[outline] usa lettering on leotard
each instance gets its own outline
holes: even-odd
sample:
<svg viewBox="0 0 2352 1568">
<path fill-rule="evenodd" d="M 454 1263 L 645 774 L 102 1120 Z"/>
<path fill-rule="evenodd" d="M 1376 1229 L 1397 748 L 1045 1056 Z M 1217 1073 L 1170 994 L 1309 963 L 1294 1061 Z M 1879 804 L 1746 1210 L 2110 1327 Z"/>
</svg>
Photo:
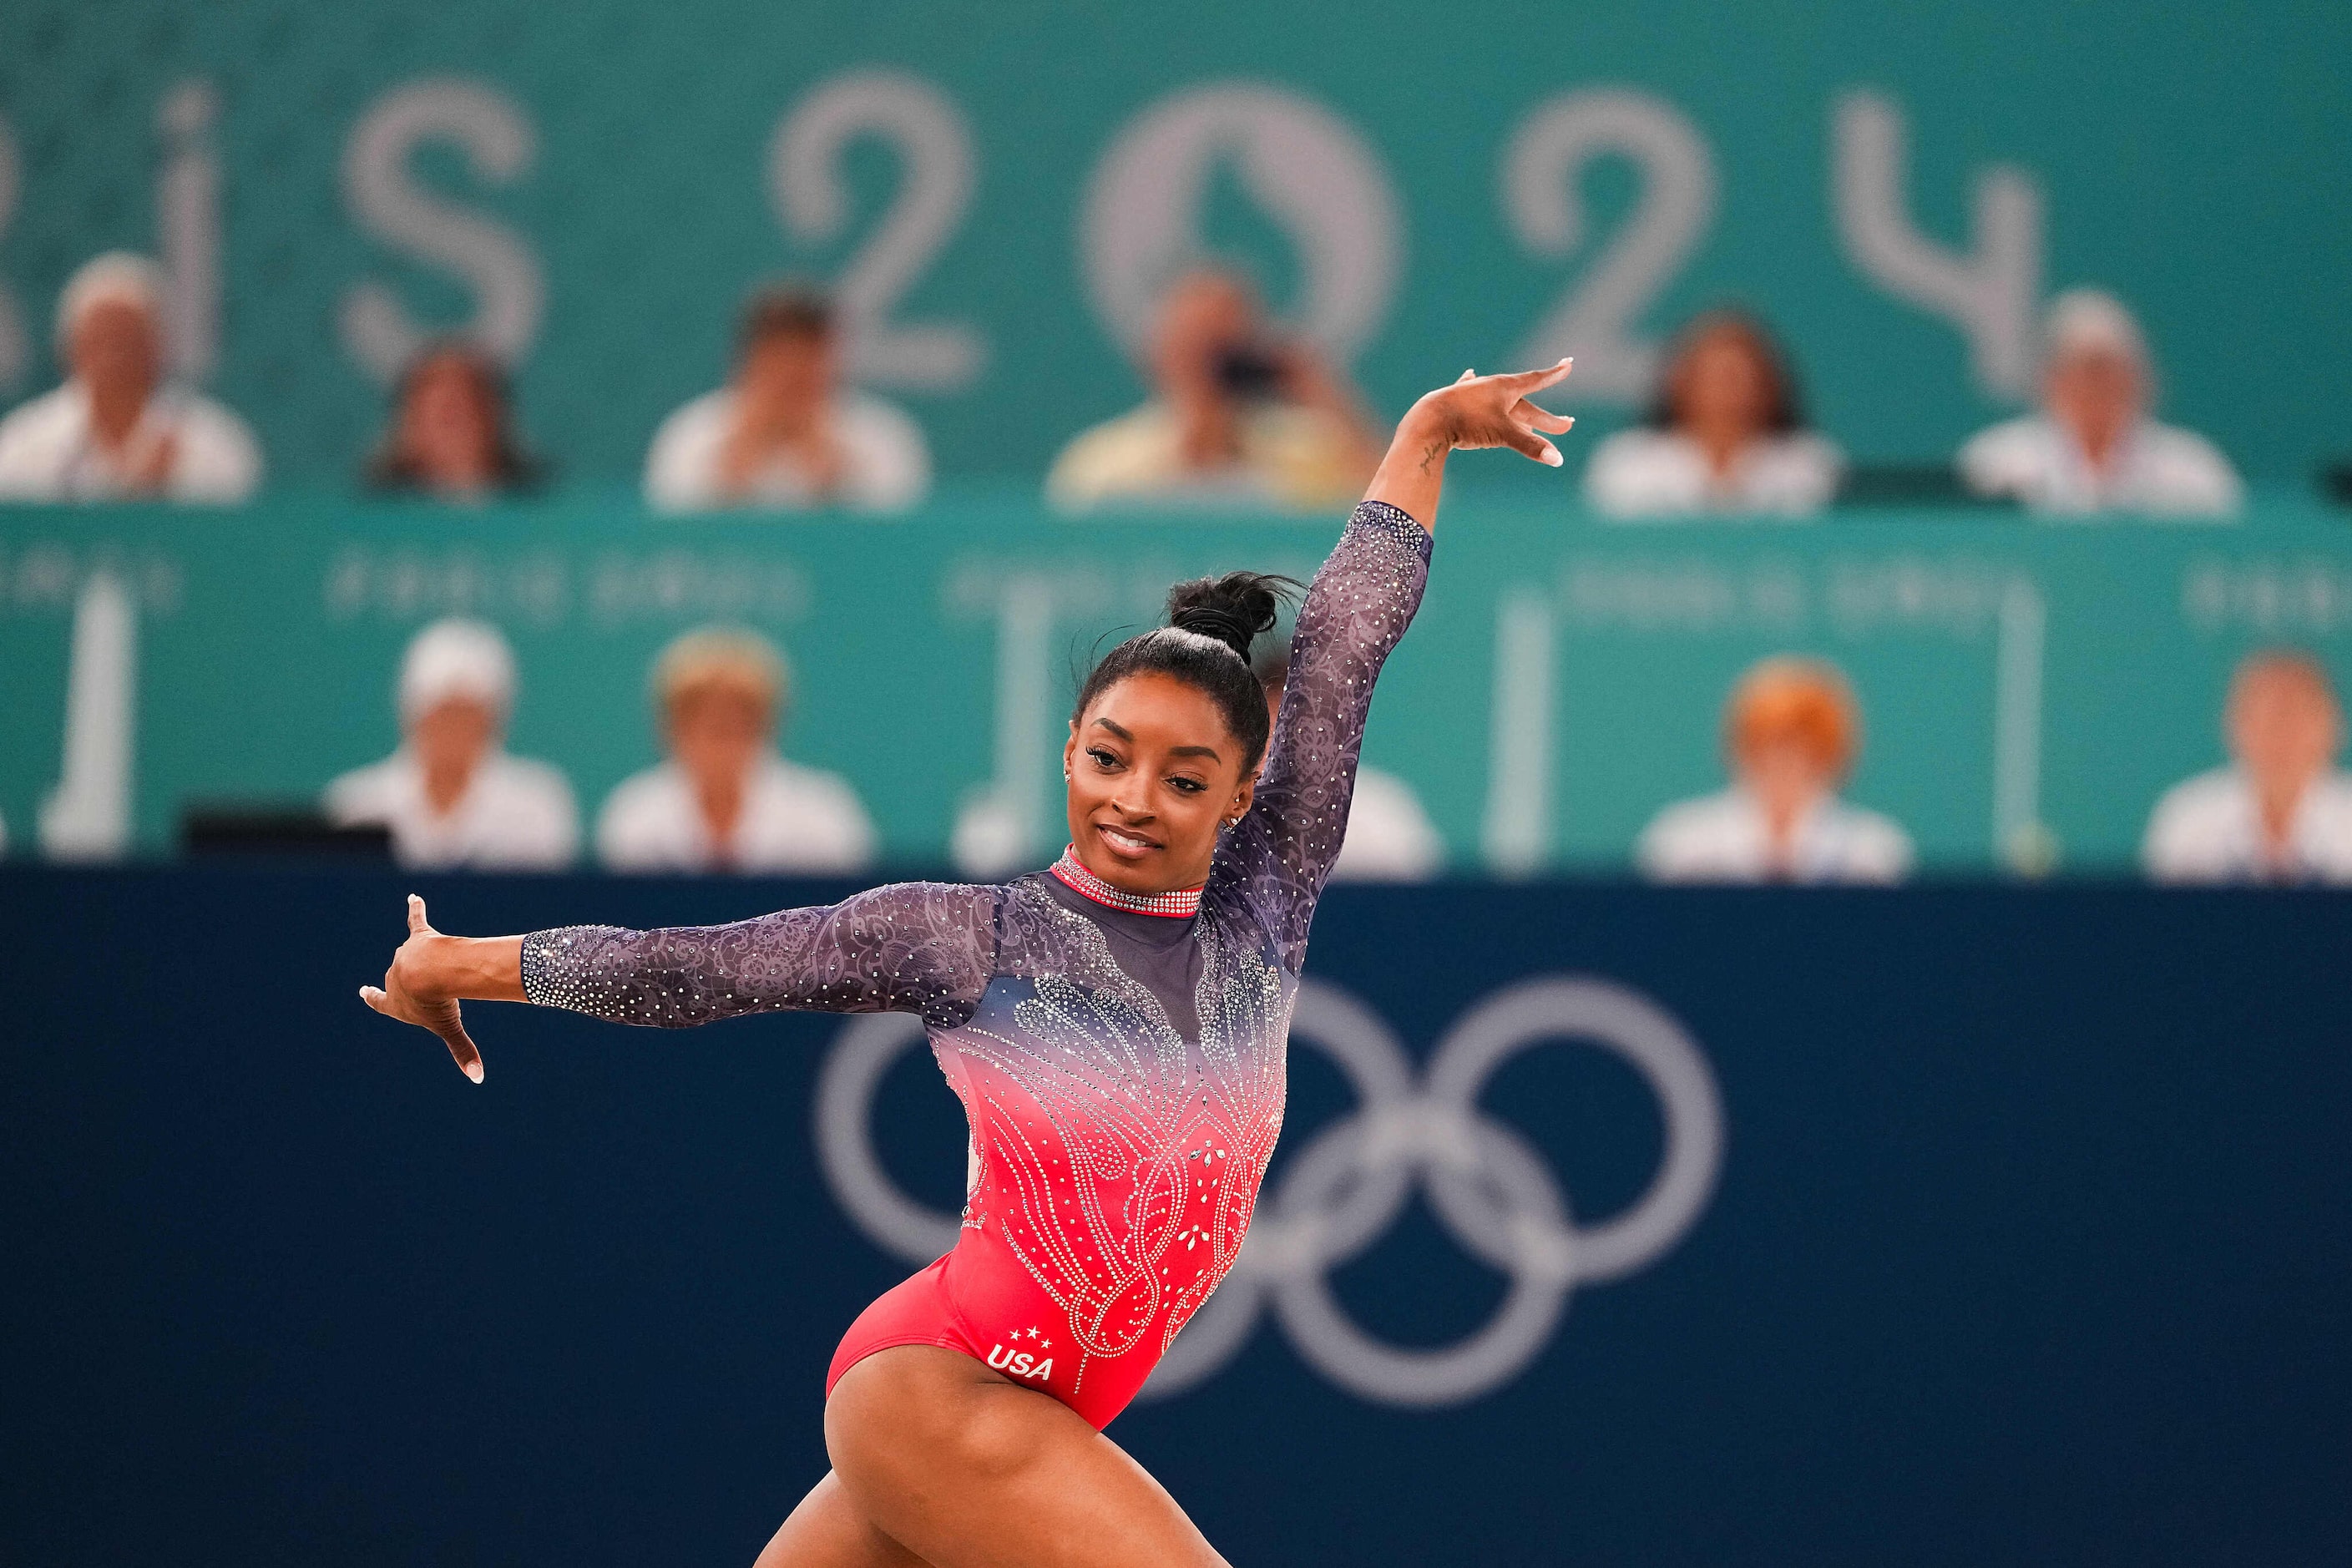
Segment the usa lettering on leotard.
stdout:
<svg viewBox="0 0 2352 1568">
<path fill-rule="evenodd" d="M 1054 1363 L 1050 1357 L 1035 1362 L 1029 1352 L 1012 1352 L 1000 1343 L 993 1347 L 985 1358 L 985 1363 L 992 1369 L 1004 1371 L 1016 1377 L 1033 1377 L 1042 1380 L 1050 1378 Z"/>
</svg>

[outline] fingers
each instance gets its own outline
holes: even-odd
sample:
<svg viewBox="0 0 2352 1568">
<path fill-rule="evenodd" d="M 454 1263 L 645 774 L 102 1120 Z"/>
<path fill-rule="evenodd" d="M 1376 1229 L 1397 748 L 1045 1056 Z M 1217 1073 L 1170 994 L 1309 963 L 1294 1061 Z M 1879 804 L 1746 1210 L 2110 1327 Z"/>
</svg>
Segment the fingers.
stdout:
<svg viewBox="0 0 2352 1568">
<path fill-rule="evenodd" d="M 1551 366 L 1496 378 L 1513 386 L 1520 395 L 1525 396 L 1554 384 L 1567 377 L 1572 368 L 1572 359 L 1563 358 Z"/>
<path fill-rule="evenodd" d="M 408 930 L 412 935 L 425 932 L 431 929 L 427 921 L 425 906 L 422 897 L 412 893 L 407 897 L 407 913 Z"/>
<path fill-rule="evenodd" d="M 1507 422 L 1503 435 L 1504 444 L 1529 458 L 1551 467 L 1561 467 L 1563 460 L 1557 448 L 1534 432 L 1514 422 Z"/>
<path fill-rule="evenodd" d="M 1466 369 L 1457 379 L 1456 384 L 1476 379 L 1476 374 L 1475 369 Z"/>
<path fill-rule="evenodd" d="M 435 1032 L 443 1039 L 457 1064 L 468 1079 L 478 1085 L 484 1080 L 484 1068 L 481 1055 L 459 1021 L 453 1017 L 446 1025 L 436 1028 Z"/>
<path fill-rule="evenodd" d="M 1509 416 L 1516 422 L 1554 435 L 1565 433 L 1574 426 L 1574 417 L 1553 414 L 1528 401 L 1522 399 L 1511 408 Z"/>
<path fill-rule="evenodd" d="M 371 1010 L 404 1022 L 421 1022 L 442 1040 L 457 1066 L 473 1083 L 479 1084 L 485 1079 L 482 1056 L 464 1027 L 459 1011 L 454 1004 L 448 1005 L 445 1016 L 403 1018 L 384 989 L 374 986 L 360 986 L 359 997 Z"/>
</svg>

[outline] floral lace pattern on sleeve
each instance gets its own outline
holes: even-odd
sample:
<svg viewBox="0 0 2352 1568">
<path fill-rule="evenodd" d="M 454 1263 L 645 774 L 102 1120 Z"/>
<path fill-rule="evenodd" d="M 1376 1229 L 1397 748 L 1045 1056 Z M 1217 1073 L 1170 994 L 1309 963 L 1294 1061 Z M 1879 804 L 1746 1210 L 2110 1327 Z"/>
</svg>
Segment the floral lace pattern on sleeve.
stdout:
<svg viewBox="0 0 2352 1568">
<path fill-rule="evenodd" d="M 789 1009 L 844 1013 L 901 1011 L 919 1015 L 932 1027 L 954 1027 L 971 1016 L 993 967 L 999 888 L 906 882 L 870 890 L 835 905 L 789 910 L 731 924 L 641 931 L 592 924 L 530 932 L 522 944 L 522 980 L 529 1001 L 633 1025 L 681 1028 L 750 1013 Z"/>
<path fill-rule="evenodd" d="M 1298 616 L 1283 702 L 1251 811 L 1220 846 L 1208 896 L 1240 897 L 1267 924 L 1293 972 L 1302 963 L 1313 908 L 1344 840 L 1366 718 L 1377 676 L 1417 610 L 1428 574 L 1433 538 L 1421 524 L 1398 508 L 1370 500 L 1358 505 L 1339 544 L 1317 574 Z"/>
</svg>

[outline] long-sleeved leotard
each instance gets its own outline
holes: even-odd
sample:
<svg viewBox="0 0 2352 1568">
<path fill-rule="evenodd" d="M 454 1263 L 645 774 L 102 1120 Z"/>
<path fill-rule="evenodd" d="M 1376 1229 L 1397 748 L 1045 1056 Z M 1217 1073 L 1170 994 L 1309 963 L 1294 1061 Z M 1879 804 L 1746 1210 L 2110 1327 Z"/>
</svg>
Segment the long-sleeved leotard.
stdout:
<svg viewBox="0 0 2352 1568">
<path fill-rule="evenodd" d="M 1081 888 L 1085 874 L 1034 873 L 1001 886 L 894 884 L 827 907 L 787 910 L 731 925 L 640 931 L 589 925 L 534 932 L 523 941 L 523 982 L 530 999 L 626 1023 L 677 1027 L 776 1009 L 917 1013 L 969 1118 L 977 1161 L 956 1247 L 863 1313 L 835 1355 L 827 1388 L 857 1359 L 895 1343 L 946 1344 L 1059 1397 L 1099 1428 L 1125 1406 L 1182 1326 L 1232 1267 L 1274 1148 L 1285 1107 L 1286 1034 L 1314 907 L 1342 841 L 1366 715 L 1378 670 L 1416 610 L 1426 576 L 1430 535 L 1402 510 L 1366 501 L 1316 577 L 1298 616 L 1290 675 L 1252 810 L 1220 840 L 1195 914 L 1173 917 L 1107 907 Z"/>
</svg>

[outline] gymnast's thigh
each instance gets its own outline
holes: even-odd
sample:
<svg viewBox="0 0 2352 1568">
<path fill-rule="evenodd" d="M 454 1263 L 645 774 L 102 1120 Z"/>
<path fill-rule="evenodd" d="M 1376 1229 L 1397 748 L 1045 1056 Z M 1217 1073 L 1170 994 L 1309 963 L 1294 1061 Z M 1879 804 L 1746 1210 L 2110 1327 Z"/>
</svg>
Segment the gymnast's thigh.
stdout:
<svg viewBox="0 0 2352 1568">
<path fill-rule="evenodd" d="M 966 1354 L 935 1346 L 902 1345 L 866 1354 L 841 1374 L 826 1405 L 825 1435 L 836 1478 L 857 1510 L 879 1532 L 935 1568 L 1227 1568 L 1176 1502 L 1140 1466 L 1070 1407 L 1046 1393 L 1016 1384 Z"/>
<path fill-rule="evenodd" d="M 756 1559 L 754 1568 L 929 1568 L 921 1560 L 878 1530 L 858 1509 L 835 1475 L 829 1472 L 800 1503 Z"/>
</svg>

